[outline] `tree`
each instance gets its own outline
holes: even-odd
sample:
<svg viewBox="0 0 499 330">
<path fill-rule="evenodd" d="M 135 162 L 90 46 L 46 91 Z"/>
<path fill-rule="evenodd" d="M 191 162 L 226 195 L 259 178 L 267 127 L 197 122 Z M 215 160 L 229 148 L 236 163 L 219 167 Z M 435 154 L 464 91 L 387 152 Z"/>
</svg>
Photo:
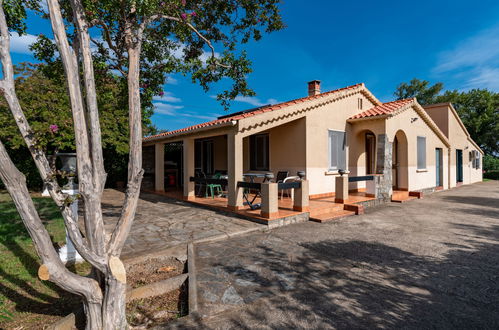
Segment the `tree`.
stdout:
<svg viewBox="0 0 499 330">
<path fill-rule="evenodd" d="M 14 69 L 10 55 L 9 28 L 20 33 L 24 32 L 25 6 L 42 11 L 36 0 L 0 0 L 0 58 L 4 75 L 0 87 L 15 121 L 46 185 L 51 196 L 60 208 L 69 235 L 79 253 L 93 267 L 92 278 L 82 277 L 71 272 L 62 264 L 38 215 L 29 194 L 23 174 L 13 164 L 6 151 L 4 144 L 0 141 L 0 176 L 13 200 L 42 260 L 40 274 L 64 289 L 83 297 L 88 329 L 126 329 L 125 305 L 126 274 L 119 257 L 134 218 L 143 174 L 141 153 L 142 131 L 142 116 L 141 95 L 157 92 L 149 88 L 160 86 L 169 72 L 182 72 L 190 75 L 205 88 L 224 77 L 233 79 L 232 89 L 218 95 L 224 104 L 239 94 L 249 95 L 253 92 L 248 88 L 245 77 L 251 70 L 244 52 L 237 49 L 238 44 L 260 39 L 262 31 L 272 32 L 283 27 L 277 6 L 278 0 L 239 0 L 185 1 L 89 0 L 47 1 L 50 20 L 57 50 L 64 71 L 72 116 L 77 158 L 79 190 L 84 212 L 85 237 L 81 233 L 69 207 L 73 199 L 63 193 L 40 143 L 25 115 L 16 92 Z M 106 177 L 103 162 L 101 125 L 95 75 L 95 70 L 102 62 L 121 73 L 128 89 L 129 141 L 128 183 L 121 215 L 113 231 L 107 236 L 103 224 L 101 200 Z M 88 32 L 90 28 L 100 31 L 101 42 Z M 98 45 L 98 54 L 92 53 L 91 41 Z M 209 49 L 209 58 L 203 61 L 204 46 Z M 215 46 L 225 48 L 220 55 L 215 51 Z M 174 54 L 181 49 L 183 55 Z"/>
<path fill-rule="evenodd" d="M 401 83 L 396 89 L 394 94 L 398 99 L 402 99 L 412 97 L 416 97 L 419 103 L 423 105 L 448 102 L 452 103 L 455 108 L 473 140 L 488 154 L 495 155 L 499 155 L 499 94 L 485 89 L 474 89 L 462 92 L 455 90 L 442 92 L 444 86 L 441 82 L 432 85 L 427 81 L 414 78 L 409 83 Z"/>
<path fill-rule="evenodd" d="M 37 64 L 23 63 L 14 67 L 16 91 L 23 111 L 37 139 L 39 147 L 48 155 L 53 155 L 60 151 L 74 151 L 74 134 L 70 107 L 61 62 L 46 64 Z M 100 110 L 100 121 L 102 129 L 102 141 L 104 152 L 104 165 L 108 173 L 107 184 L 113 184 L 117 181 L 124 181 L 126 177 L 126 159 L 128 155 L 128 135 L 123 133 L 128 131 L 127 90 L 122 78 L 115 75 L 104 67 L 96 71 L 97 102 Z M 27 179 L 29 188 L 41 188 L 42 183 L 21 135 L 5 101 L 0 99 L 0 121 L 3 125 L 0 131 L 0 138 L 17 166 L 22 165 Z M 142 108 L 144 134 L 150 134 L 155 131 L 150 121 L 150 110 Z"/>
<path fill-rule="evenodd" d="M 454 106 L 464 124 L 474 141 L 482 148 L 485 153 L 492 155 L 499 155 L 499 94 L 485 89 L 473 89 L 465 92 L 460 92 L 456 90 L 451 91 L 447 91 L 442 95 L 437 98 L 437 103 L 442 102 L 451 102 Z"/>
<path fill-rule="evenodd" d="M 435 103 L 437 97 L 443 88 L 443 84 L 439 82 L 431 86 L 430 85 L 429 81 L 414 78 L 408 83 L 404 82 L 398 85 L 394 94 L 394 95 L 398 100 L 416 97 L 420 104 L 425 105 Z"/>
</svg>

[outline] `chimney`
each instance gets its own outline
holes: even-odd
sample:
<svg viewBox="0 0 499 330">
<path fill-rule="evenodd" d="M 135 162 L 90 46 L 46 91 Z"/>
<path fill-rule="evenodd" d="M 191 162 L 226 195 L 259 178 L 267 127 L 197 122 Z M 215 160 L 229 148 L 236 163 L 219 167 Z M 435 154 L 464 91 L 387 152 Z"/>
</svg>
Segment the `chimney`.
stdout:
<svg viewBox="0 0 499 330">
<path fill-rule="evenodd" d="M 320 83 L 322 83 L 318 80 L 315 80 L 308 82 L 308 96 L 312 96 L 320 94 Z"/>
</svg>

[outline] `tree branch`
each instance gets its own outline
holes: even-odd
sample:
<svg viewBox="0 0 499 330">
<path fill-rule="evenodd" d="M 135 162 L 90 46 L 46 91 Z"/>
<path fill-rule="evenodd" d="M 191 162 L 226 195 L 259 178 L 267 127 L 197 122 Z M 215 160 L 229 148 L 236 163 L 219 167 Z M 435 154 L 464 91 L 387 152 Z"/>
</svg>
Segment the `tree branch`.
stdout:
<svg viewBox="0 0 499 330">
<path fill-rule="evenodd" d="M 26 185 L 26 181 L 24 176 L 15 166 L 6 151 L 2 142 L 0 140 L 0 178 L 5 185 L 15 205 L 28 232 L 34 243 L 35 248 L 43 264 L 48 272 L 48 279 L 63 289 L 72 293 L 80 295 L 84 297 L 90 314 L 91 313 L 98 318 L 93 320 L 99 324 L 99 311 L 102 305 L 102 292 L 97 282 L 92 279 L 74 274 L 67 269 L 61 261 L 53 245 L 49 235 L 40 218 L 37 212 Z"/>
<path fill-rule="evenodd" d="M 151 16 L 147 19 L 142 22 L 139 27 L 138 37 L 142 40 L 143 33 L 145 29 L 152 22 L 159 19 L 164 19 L 173 21 L 183 23 L 191 30 L 202 40 L 206 43 L 211 50 L 211 58 L 214 59 L 214 64 L 221 67 L 225 68 L 229 68 L 232 66 L 223 64 L 218 61 L 216 57 L 216 53 L 215 48 L 209 39 L 208 39 L 195 28 L 192 24 L 185 20 L 180 18 L 162 14 L 159 14 Z"/>
<path fill-rule="evenodd" d="M 14 119 L 37 167 L 43 181 L 47 185 L 47 189 L 51 196 L 58 206 L 62 206 L 66 198 L 62 192 L 56 180 L 55 173 L 52 169 L 46 156 L 42 150 L 37 147 L 37 142 L 32 130 L 23 112 L 15 90 L 14 70 L 10 53 L 10 36 L 7 25 L 6 19 L 3 8 L 3 1 L 0 0 L 1 7 L 0 10 L 0 60 L 2 64 L 3 78 L 0 82 L 0 87 L 8 104 Z"/>
<path fill-rule="evenodd" d="M 88 33 L 85 33 L 86 26 L 77 26 L 82 50 L 85 87 L 87 91 L 88 121 L 86 117 L 79 76 L 77 56 L 72 52 L 70 48 L 62 15 L 58 0 L 47 0 L 53 32 L 66 75 L 68 84 L 68 91 L 73 117 L 77 159 L 77 170 L 79 182 L 79 190 L 84 202 L 85 212 L 85 227 L 87 240 L 92 251 L 101 257 L 105 257 L 105 239 L 100 198 L 104 184 L 105 174 L 103 169 L 102 150 L 100 136 L 99 118 L 95 93 L 95 84 L 93 74 L 93 65 L 89 45 Z M 76 16 L 80 15 L 77 10 Z"/>
</svg>

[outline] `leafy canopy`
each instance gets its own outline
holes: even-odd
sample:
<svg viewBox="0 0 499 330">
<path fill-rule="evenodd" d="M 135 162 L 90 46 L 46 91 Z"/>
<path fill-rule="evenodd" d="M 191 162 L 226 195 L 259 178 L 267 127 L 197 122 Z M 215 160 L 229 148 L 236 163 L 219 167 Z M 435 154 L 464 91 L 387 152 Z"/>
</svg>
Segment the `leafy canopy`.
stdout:
<svg viewBox="0 0 499 330">
<path fill-rule="evenodd" d="M 412 97 L 416 97 L 419 103 L 423 105 L 447 102 L 451 102 L 455 108 L 473 140 L 488 154 L 498 156 L 499 154 L 499 93 L 494 92 L 486 89 L 474 89 L 467 91 L 448 90 L 441 94 L 444 86 L 442 82 L 431 85 L 427 80 L 420 80 L 415 78 L 408 83 L 401 83 L 397 88 L 394 94 L 398 99 L 402 99 Z"/>
<path fill-rule="evenodd" d="M 141 58 L 141 90 L 142 101 L 149 105 L 154 95 L 162 95 L 164 82 L 170 74 L 179 73 L 191 77 L 192 81 L 202 86 L 205 91 L 225 77 L 232 81 L 230 88 L 219 94 L 218 98 L 226 108 L 237 95 L 256 95 L 249 87 L 246 80 L 247 75 L 252 72 L 251 63 L 242 45 L 252 40 L 259 41 L 263 34 L 279 30 L 284 27 L 278 8 L 279 0 L 212 0 L 208 1 L 178 0 L 165 1 L 157 0 L 83 0 L 86 19 L 90 22 L 92 39 L 95 49 L 94 55 L 97 65 L 105 66 L 126 76 L 127 72 L 127 52 L 130 45 L 136 44 L 139 31 L 143 28 L 143 38 Z M 49 62 L 57 55 L 54 48 L 46 37 L 41 36 L 34 48 L 39 59 Z M 72 12 L 68 0 L 60 0 L 66 22 L 72 22 Z M 132 31 L 132 39 L 126 31 Z M 38 8 L 39 13 L 44 13 Z"/>
</svg>

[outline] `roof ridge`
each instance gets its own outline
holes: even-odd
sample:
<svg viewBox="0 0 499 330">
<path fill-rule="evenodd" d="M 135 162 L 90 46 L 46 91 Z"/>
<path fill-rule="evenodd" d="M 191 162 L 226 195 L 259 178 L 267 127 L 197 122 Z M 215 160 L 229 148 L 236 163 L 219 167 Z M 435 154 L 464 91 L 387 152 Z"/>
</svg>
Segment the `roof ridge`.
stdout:
<svg viewBox="0 0 499 330">
<path fill-rule="evenodd" d="M 145 137 L 144 136 L 143 141 L 147 141 L 153 139 L 173 135 L 177 133 L 191 131 L 199 128 L 213 126 L 219 124 L 225 123 L 241 119 L 255 115 L 265 112 L 277 110 L 292 104 L 302 103 L 303 102 L 316 99 L 330 95 L 341 91 L 346 90 L 352 89 L 360 87 L 365 87 L 364 83 L 358 83 L 356 84 L 336 89 L 315 95 L 310 95 L 305 97 L 294 99 L 287 101 L 275 104 L 263 106 L 261 107 L 245 113 L 237 113 L 232 116 L 214 119 L 214 120 L 194 125 L 179 129 Z"/>
<path fill-rule="evenodd" d="M 383 103 L 379 105 L 376 105 L 366 110 L 356 114 L 350 117 L 349 119 L 360 119 L 373 117 L 380 116 L 386 116 L 391 114 L 403 107 L 415 101 L 415 98 L 407 98 L 405 99 L 401 99 Z"/>
</svg>

